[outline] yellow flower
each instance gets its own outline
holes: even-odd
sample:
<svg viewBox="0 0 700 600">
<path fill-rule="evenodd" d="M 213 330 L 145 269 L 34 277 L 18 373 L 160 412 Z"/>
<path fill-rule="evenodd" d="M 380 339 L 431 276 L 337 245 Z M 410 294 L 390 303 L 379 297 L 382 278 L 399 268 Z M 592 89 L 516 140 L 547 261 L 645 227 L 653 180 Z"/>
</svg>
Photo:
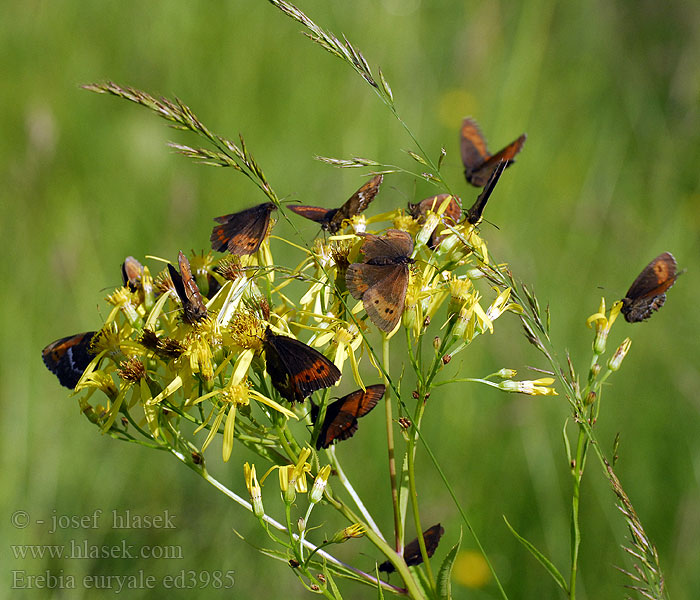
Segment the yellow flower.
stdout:
<svg viewBox="0 0 700 600">
<path fill-rule="evenodd" d="M 505 312 L 509 311 L 517 313 L 522 313 L 522 307 L 516 303 L 508 303 L 512 289 L 510 287 L 503 290 L 486 311 L 487 318 L 492 322 L 495 320 Z"/>
<path fill-rule="evenodd" d="M 587 319 L 586 323 L 589 328 L 595 325 L 596 333 L 593 344 L 593 350 L 599 356 L 605 352 L 607 338 L 613 324 L 619 315 L 622 305 L 621 301 L 616 302 L 611 308 L 609 316 L 606 317 L 606 309 L 605 298 L 601 298 L 601 302 L 598 312 L 593 314 Z"/>
<path fill-rule="evenodd" d="M 352 538 L 356 538 L 361 537 L 365 534 L 365 528 L 361 523 L 356 523 L 335 533 L 330 540 L 331 543 L 342 543 Z"/>
</svg>

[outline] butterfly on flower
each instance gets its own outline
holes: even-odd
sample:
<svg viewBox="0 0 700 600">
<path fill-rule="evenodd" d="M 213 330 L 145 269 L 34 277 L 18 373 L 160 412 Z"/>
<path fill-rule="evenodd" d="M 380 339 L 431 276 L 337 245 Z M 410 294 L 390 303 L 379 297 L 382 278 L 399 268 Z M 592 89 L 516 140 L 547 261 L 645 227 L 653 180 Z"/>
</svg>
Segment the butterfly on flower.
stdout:
<svg viewBox="0 0 700 600">
<path fill-rule="evenodd" d="M 270 202 L 261 204 L 239 212 L 217 217 L 213 220 L 221 224 L 214 227 L 210 239 L 213 249 L 220 252 L 227 251 L 235 255 L 248 255 L 256 252 L 268 233 L 271 212 L 276 208 L 275 204 Z"/>
<path fill-rule="evenodd" d="M 292 337 L 275 334 L 268 326 L 264 336 L 263 345 L 265 353 L 266 369 L 271 379 L 273 385 L 281 395 L 290 402 L 301 402 L 315 391 L 332 386 L 340 379 L 341 374 L 338 368 L 328 359 L 315 349 Z"/>
<path fill-rule="evenodd" d="M 180 251 L 178 255 L 179 273 L 172 265 L 168 264 L 168 269 L 177 294 L 183 306 L 183 320 L 189 324 L 193 324 L 206 318 L 207 314 L 207 310 L 197 284 L 192 274 L 189 261 L 185 255 Z"/>
<path fill-rule="evenodd" d="M 359 389 L 343 397 L 327 406 L 325 416 L 316 443 L 316 449 L 328 448 L 332 443 L 348 439 L 354 435 L 358 428 L 358 418 L 364 416 L 370 412 L 384 395 L 386 387 L 382 384 L 369 385 L 365 390 Z M 312 403 L 311 410 L 311 419 L 316 424 L 320 408 Z"/>
<path fill-rule="evenodd" d="M 94 357 L 91 346 L 95 331 L 92 331 L 65 337 L 57 340 L 46 346 L 42 351 L 42 358 L 46 366 L 58 379 L 61 385 L 70 389 L 74 389 L 86 368 Z"/>
<path fill-rule="evenodd" d="M 384 176 L 380 174 L 376 176 L 357 190 L 339 209 L 326 209 L 321 207 L 302 205 L 290 205 L 289 209 L 303 217 L 319 223 L 323 230 L 327 230 L 332 234 L 337 233 L 342 227 L 344 221 L 363 212 L 376 196 Z"/>
<path fill-rule="evenodd" d="M 390 229 L 383 236 L 371 234 L 361 234 L 364 240 L 361 250 L 365 257 L 364 262 L 351 264 L 346 271 L 346 282 L 348 289 L 354 298 L 361 299 L 369 319 L 380 329 L 386 332 L 392 332 L 397 325 L 403 313 L 409 277 L 409 266 L 415 262 L 411 255 L 414 245 L 411 235 L 405 231 Z"/>
</svg>

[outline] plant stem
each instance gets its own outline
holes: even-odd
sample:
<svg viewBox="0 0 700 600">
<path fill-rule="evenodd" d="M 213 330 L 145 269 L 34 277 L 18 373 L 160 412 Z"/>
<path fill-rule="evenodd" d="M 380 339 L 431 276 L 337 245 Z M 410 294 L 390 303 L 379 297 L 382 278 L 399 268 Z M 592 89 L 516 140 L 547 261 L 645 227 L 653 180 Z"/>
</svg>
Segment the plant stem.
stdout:
<svg viewBox="0 0 700 600">
<path fill-rule="evenodd" d="M 391 398 L 391 388 L 389 384 L 390 348 L 390 342 L 387 335 L 383 333 L 382 356 L 382 360 L 385 371 L 385 382 L 386 386 L 385 405 L 385 418 L 387 438 L 388 464 L 391 488 L 392 504 L 394 519 L 394 531 L 395 549 L 397 553 L 401 553 L 401 546 L 403 537 L 402 532 L 402 526 L 400 515 L 396 475 L 395 450 L 393 434 L 393 418 Z"/>
<path fill-rule="evenodd" d="M 384 540 L 383 535 L 359 496 L 348 479 L 335 455 L 334 448 L 332 447 L 328 449 L 327 454 L 333 468 L 337 474 L 340 481 L 353 500 L 355 504 L 360 511 L 366 522 L 379 537 Z"/>
</svg>

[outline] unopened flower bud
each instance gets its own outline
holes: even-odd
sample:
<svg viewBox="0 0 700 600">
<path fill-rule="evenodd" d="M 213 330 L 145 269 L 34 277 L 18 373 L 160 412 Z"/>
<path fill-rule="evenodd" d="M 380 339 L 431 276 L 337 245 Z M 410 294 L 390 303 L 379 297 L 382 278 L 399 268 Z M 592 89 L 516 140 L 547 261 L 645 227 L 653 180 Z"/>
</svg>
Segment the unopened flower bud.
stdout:
<svg viewBox="0 0 700 600">
<path fill-rule="evenodd" d="M 612 371 L 616 371 L 620 368 L 621 364 L 628 352 L 630 348 L 631 344 L 631 338 L 626 338 L 621 344 L 616 351 L 612 357 L 609 361 L 607 367 Z"/>
<path fill-rule="evenodd" d="M 498 377 L 502 379 L 511 379 L 517 375 L 517 371 L 513 369 L 504 368 L 500 370 L 495 374 Z"/>
<path fill-rule="evenodd" d="M 312 489 L 309 495 L 309 500 L 312 504 L 318 502 L 323 496 L 331 470 L 331 465 L 326 465 L 320 469 L 313 484 Z"/>
</svg>

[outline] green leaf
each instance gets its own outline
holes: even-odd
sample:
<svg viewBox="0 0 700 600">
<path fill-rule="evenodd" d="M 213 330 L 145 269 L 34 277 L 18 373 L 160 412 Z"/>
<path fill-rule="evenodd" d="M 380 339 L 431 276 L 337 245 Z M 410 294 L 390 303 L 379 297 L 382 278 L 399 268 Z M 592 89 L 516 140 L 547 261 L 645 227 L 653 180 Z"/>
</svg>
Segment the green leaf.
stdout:
<svg viewBox="0 0 700 600">
<path fill-rule="evenodd" d="M 530 542 L 518 534 L 510 524 L 504 515 L 504 521 L 511 532 L 523 545 L 544 567 L 550 574 L 557 584 L 568 594 L 568 587 L 564 578 L 551 561 L 547 558 Z"/>
<path fill-rule="evenodd" d="M 460 528 L 460 537 L 454 547 L 449 552 L 445 558 L 438 572 L 436 583 L 437 592 L 439 600 L 451 600 L 451 580 L 452 570 L 461 545 L 462 537 L 462 532 Z"/>
<path fill-rule="evenodd" d="M 378 568 L 379 567 L 375 566 L 375 576 L 377 580 L 378 600 L 384 600 L 383 592 L 380 578 Z"/>
<path fill-rule="evenodd" d="M 323 569 L 324 575 L 333 595 L 337 600 L 342 600 L 342 596 L 330 572 L 327 567 L 327 561 L 324 560 Z"/>
<path fill-rule="evenodd" d="M 405 523 L 407 509 L 409 494 L 408 462 L 408 454 L 405 452 L 403 459 L 399 482 L 399 509 L 400 523 L 403 524 Z M 404 538 L 404 533 L 402 530 L 401 535 L 402 542 Z"/>
</svg>

